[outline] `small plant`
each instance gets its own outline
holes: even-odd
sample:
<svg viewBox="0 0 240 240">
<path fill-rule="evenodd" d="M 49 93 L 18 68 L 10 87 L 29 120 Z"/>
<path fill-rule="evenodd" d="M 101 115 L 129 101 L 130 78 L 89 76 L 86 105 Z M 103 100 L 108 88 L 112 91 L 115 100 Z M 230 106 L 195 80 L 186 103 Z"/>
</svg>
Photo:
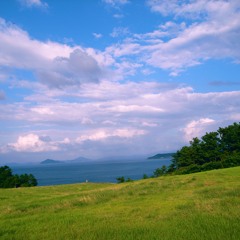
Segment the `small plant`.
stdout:
<svg viewBox="0 0 240 240">
<path fill-rule="evenodd" d="M 143 174 L 143 179 L 148 179 L 148 175 L 147 174 Z"/>
<path fill-rule="evenodd" d="M 124 176 L 123 176 L 116 178 L 118 184 L 119 183 L 124 183 L 125 181 L 125 180 Z"/>
<path fill-rule="evenodd" d="M 127 178 L 126 182 L 132 182 L 134 181 L 130 178 Z"/>
</svg>

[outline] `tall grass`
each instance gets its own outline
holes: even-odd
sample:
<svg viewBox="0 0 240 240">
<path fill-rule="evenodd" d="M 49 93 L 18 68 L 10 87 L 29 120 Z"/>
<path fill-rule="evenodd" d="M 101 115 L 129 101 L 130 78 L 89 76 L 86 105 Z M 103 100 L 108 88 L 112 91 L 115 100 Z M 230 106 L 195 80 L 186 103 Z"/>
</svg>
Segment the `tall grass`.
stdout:
<svg viewBox="0 0 240 240">
<path fill-rule="evenodd" d="M 240 235 L 240 167 L 218 170 L 187 175 L 162 177 L 121 184 L 95 184 L 91 183 L 43 187 L 11 189 L 0 189 L 0 239 L 6 240 L 15 239 L 85 239 L 89 240 L 94 239 L 167 239 L 171 240 L 180 239 L 186 240 L 219 239 L 238 240 Z"/>
</svg>

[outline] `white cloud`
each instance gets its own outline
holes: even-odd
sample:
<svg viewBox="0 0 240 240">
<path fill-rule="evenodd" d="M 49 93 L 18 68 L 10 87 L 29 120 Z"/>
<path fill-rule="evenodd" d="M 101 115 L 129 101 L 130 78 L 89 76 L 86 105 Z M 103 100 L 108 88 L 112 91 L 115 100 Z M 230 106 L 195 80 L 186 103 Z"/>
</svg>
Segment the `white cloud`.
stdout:
<svg viewBox="0 0 240 240">
<path fill-rule="evenodd" d="M 61 44 L 49 41 L 47 42 L 42 42 L 37 40 L 31 39 L 28 33 L 19 28 L 15 25 L 6 22 L 4 19 L 0 18 L 0 46 L 5 46 L 1 48 L 0 59 L 0 64 L 3 66 L 20 68 L 31 69 L 46 68 L 55 58 L 60 57 L 69 57 L 70 54 L 74 49 L 66 45 Z"/>
<path fill-rule="evenodd" d="M 200 93 L 194 92 L 192 88 L 169 84 L 162 84 L 154 82 L 126 83 L 109 82 L 102 82 L 97 86 L 93 84 L 89 86 L 83 84 L 80 90 L 70 91 L 51 89 L 47 91 L 43 89 L 39 91 L 37 96 L 28 97 L 25 102 L 10 104 L 0 105 L 0 120 L 11 122 L 12 127 L 20 136 L 17 141 L 2 148 L 9 152 L 13 151 L 44 152 L 50 151 L 61 152 L 69 151 L 81 155 L 87 156 L 92 154 L 93 149 L 96 154 L 107 155 L 106 150 L 111 148 L 126 154 L 135 154 L 138 147 L 141 152 L 173 151 L 182 146 L 194 137 L 203 135 L 207 131 L 211 131 L 239 119 L 240 105 L 240 92 L 222 92 Z M 25 127 L 17 128 L 16 124 L 25 122 Z M 40 136 L 51 136 L 61 140 L 54 141 L 47 137 Z M 48 100 L 39 98 L 45 93 Z M 74 101 L 66 101 L 67 97 L 73 97 Z M 23 132 L 29 132 L 35 129 L 34 133 L 27 134 Z M 38 133 L 37 129 L 42 129 Z"/>
<path fill-rule="evenodd" d="M 71 47 L 67 45 L 54 42 L 43 42 L 32 39 L 30 37 L 26 32 L 16 26 L 6 22 L 5 20 L 0 18 L 0 46 L 2 46 L 0 54 L 0 65 L 4 67 L 15 69 L 15 68 L 33 71 L 41 82 L 51 87 L 61 87 L 71 85 L 78 85 L 84 82 L 98 82 L 105 70 L 106 64 L 114 62 L 107 55 L 90 49 L 84 49 L 79 46 Z"/>
<path fill-rule="evenodd" d="M 123 37 L 129 34 L 130 33 L 128 28 L 126 27 L 115 27 L 110 35 L 111 37 L 115 38 L 119 37 Z"/>
<path fill-rule="evenodd" d="M 177 17 L 183 17 L 196 19 L 197 18 L 208 18 L 210 13 L 211 14 L 216 14 L 218 10 L 218 12 L 224 11 L 224 12 L 229 10 L 229 8 L 239 6 L 239 2 L 235 0 L 228 1 L 222 0 L 196 0 L 190 1 L 182 0 L 184 1 L 172 0 L 148 0 L 147 3 L 150 7 L 152 11 L 158 12 L 165 16 L 169 15 L 173 15 Z"/>
<path fill-rule="evenodd" d="M 5 105 L 0 107 L 1 115 L 1 119 L 18 121 L 26 121 L 32 124 L 47 123 L 55 124 L 61 126 L 70 123 L 77 127 L 93 129 L 98 129 L 104 123 L 111 122 L 110 126 L 116 126 L 116 128 L 122 128 L 147 125 L 143 122 L 157 124 L 167 120 L 169 123 L 178 119 L 179 123 L 179 127 L 195 119 L 207 118 L 214 119 L 229 119 L 229 116 L 239 113 L 240 100 L 240 94 L 238 91 L 232 92 L 223 92 L 201 93 L 194 92 L 192 88 L 188 87 L 183 87 L 172 84 L 162 84 L 154 82 L 144 82 L 136 83 L 132 82 L 122 83 L 103 81 L 98 85 L 90 84 L 83 84 L 80 89 L 71 88 L 69 90 L 55 90 L 57 89 L 47 90 L 36 85 L 36 96 L 32 95 L 25 98 L 25 102 Z M 66 99 L 70 98 L 74 99 L 70 101 Z M 31 104 L 34 100 L 34 105 Z"/>
<path fill-rule="evenodd" d="M 186 141 L 190 141 L 191 140 L 195 137 L 200 137 L 204 135 L 206 133 L 209 126 L 210 125 L 216 122 L 215 121 L 215 120 L 208 118 L 202 118 L 198 120 L 194 120 L 190 122 L 189 122 L 183 130 L 185 136 L 184 136 Z"/>
<path fill-rule="evenodd" d="M 113 7 L 119 6 L 120 5 L 124 5 L 130 2 L 129 0 L 102 0 L 103 2 L 107 4 L 112 6 Z"/>
<path fill-rule="evenodd" d="M 100 141 L 104 140 L 108 138 L 114 137 L 123 138 L 133 138 L 133 137 L 146 134 L 146 132 L 145 130 L 137 129 L 124 128 L 122 129 L 112 129 L 114 130 L 108 129 L 100 129 L 92 131 L 92 134 L 90 131 L 87 135 L 83 135 L 77 138 L 76 141 L 76 142 L 81 143 L 88 140 L 91 141 Z"/>
<path fill-rule="evenodd" d="M 150 75 L 154 73 L 154 71 L 148 68 L 143 69 L 141 70 L 142 74 L 146 75 Z"/>
<path fill-rule="evenodd" d="M 93 82 L 97 83 L 102 74 L 102 71 L 96 60 L 91 56 L 90 56 L 85 52 L 79 49 L 75 49 L 70 55 L 68 58 L 64 57 L 59 57 L 54 59 L 52 63 L 52 69 L 38 70 L 37 74 L 41 82 L 52 87 L 60 87 L 74 85 L 78 85 L 85 82 Z"/>
<path fill-rule="evenodd" d="M 7 77 L 5 73 L 0 76 L 5 82 L 9 81 L 11 90 L 22 89 L 27 90 L 28 95 L 18 97 L 19 101 L 14 103 L 0 104 L 0 120 L 9 122 L 11 131 L 3 129 L 0 133 L 0 140 L 5 136 L 12 139 L 4 149 L 8 151 L 47 152 L 60 152 L 67 149 L 88 156 L 93 150 L 97 153 L 105 152 L 112 147 L 114 151 L 125 152 L 131 154 L 137 151 L 148 152 L 167 150 L 173 150 L 189 141 L 192 137 L 199 136 L 210 130 L 239 119 L 240 105 L 240 91 L 199 93 L 189 86 L 173 83 L 146 82 L 150 74 L 158 68 L 167 70 L 172 75 L 176 75 L 188 68 L 204 62 L 210 59 L 231 59 L 237 62 L 240 58 L 240 20 L 238 6 L 238 1 L 148 1 L 153 10 L 165 15 L 173 15 L 173 20 L 162 24 L 151 32 L 133 34 L 126 28 L 114 28 L 112 34 L 118 42 L 108 47 L 103 51 L 79 46 L 73 46 L 50 41 L 41 41 L 34 39 L 24 30 L 0 18 L 0 69 L 8 69 L 12 72 L 17 69 L 32 72 L 36 78 L 31 81 Z M 138 82 L 131 82 L 131 76 L 137 76 L 138 71 L 146 75 L 134 79 Z M 4 99 L 4 92 L 0 90 L 0 99 Z M 117 1 L 104 1 L 109 4 L 117 4 Z M 55 141 L 45 136 L 51 136 L 59 140 Z M 10 134 L 14 131 L 20 138 Z M 95 33 L 95 37 L 100 37 L 99 33 Z"/>
<path fill-rule="evenodd" d="M 5 152 L 11 151 L 24 152 L 46 152 L 57 151 L 60 149 L 58 145 L 61 143 L 59 142 L 54 142 L 47 136 L 40 136 L 30 133 L 32 134 L 22 135 L 24 136 L 19 136 L 17 141 L 16 143 L 8 144 L 5 148 Z M 69 141 L 66 137 L 62 143 L 68 143 Z"/>
<path fill-rule="evenodd" d="M 132 82 L 122 83 L 103 81 L 98 85 L 90 84 L 83 84 L 80 89 L 69 88 L 69 91 L 65 89 L 61 90 L 51 89 L 53 90 L 39 89 L 36 85 L 36 95 L 29 96 L 25 98 L 25 102 L 5 105 L 0 107 L 1 115 L 1 119 L 11 119 L 17 121 L 27 121 L 31 123 L 39 123 L 66 124 L 73 123 L 77 126 L 95 128 L 100 127 L 102 123 L 110 121 L 118 127 L 134 126 L 137 123 L 140 127 L 143 122 L 152 122 L 156 123 L 165 119 L 171 122 L 176 118 L 183 121 L 195 119 L 206 118 L 204 116 L 215 119 L 228 119 L 230 115 L 237 114 L 240 110 L 239 105 L 240 94 L 238 91 L 230 92 L 195 93 L 191 87 L 182 87 L 172 84 L 162 84 L 154 82 L 144 82 L 136 83 Z M 67 98 L 73 99 L 69 102 Z"/>
<path fill-rule="evenodd" d="M 186 68 L 197 65 L 208 59 L 231 58 L 238 62 L 240 58 L 240 52 L 236 49 L 240 49 L 239 41 L 236 40 L 240 37 L 240 14 L 239 10 L 240 5 L 240 1 L 209 1 L 203 0 L 187 2 L 188 1 L 155 1 L 149 1 L 149 4 L 153 10 L 165 15 L 174 14 L 176 17 L 183 16 L 187 18 L 196 17 L 200 16 L 200 19 L 194 20 L 192 24 L 186 26 L 173 38 L 168 41 L 152 46 L 153 50 L 152 54 L 146 61 L 151 65 L 164 69 L 169 69 L 172 73 L 172 75 L 177 75 Z"/>
<path fill-rule="evenodd" d="M 99 39 L 103 37 L 103 35 L 99 33 L 93 33 L 93 36 L 97 39 Z"/>
<path fill-rule="evenodd" d="M 240 63 L 240 43 L 238 40 L 240 37 L 240 2 L 235 0 L 227 1 L 208 1 L 204 0 L 194 1 L 155 1 L 148 1 L 148 3 L 153 10 L 166 15 L 170 14 L 173 15 L 173 20 L 162 24 L 156 29 L 151 32 L 134 34 L 126 33 L 123 41 L 107 48 L 106 51 L 116 58 L 124 57 L 126 62 L 137 59 L 138 64 L 145 64 L 169 71 L 172 76 L 176 76 L 188 68 L 201 64 L 210 59 L 227 59 L 236 63 Z M 118 37 L 122 29 L 116 30 L 111 35 Z"/>
<path fill-rule="evenodd" d="M 30 8 L 33 7 L 47 8 L 48 6 L 49 5 L 45 2 L 41 0 L 19 0 L 19 1 L 22 5 L 22 6 Z"/>
<path fill-rule="evenodd" d="M 124 15 L 122 14 L 114 14 L 113 17 L 117 19 L 120 19 L 124 17 Z"/>
</svg>

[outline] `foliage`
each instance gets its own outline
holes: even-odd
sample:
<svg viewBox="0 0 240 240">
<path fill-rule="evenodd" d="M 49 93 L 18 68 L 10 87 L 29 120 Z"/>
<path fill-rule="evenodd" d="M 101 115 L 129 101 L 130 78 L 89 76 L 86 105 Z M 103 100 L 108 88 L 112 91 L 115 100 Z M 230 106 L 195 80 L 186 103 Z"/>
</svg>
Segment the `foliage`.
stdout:
<svg viewBox="0 0 240 240">
<path fill-rule="evenodd" d="M 164 164 L 161 168 L 157 168 L 153 173 L 153 177 L 158 177 L 163 175 L 166 174 L 167 170 L 167 168 Z"/>
<path fill-rule="evenodd" d="M 218 131 L 206 133 L 201 139 L 195 138 L 192 139 L 189 146 L 184 146 L 173 155 L 172 163 L 163 174 L 162 169 L 156 169 L 153 176 L 157 177 L 163 175 L 166 173 L 184 174 L 210 170 L 229 167 L 240 166 L 240 123 L 234 123 L 224 128 L 219 128 Z"/>
<path fill-rule="evenodd" d="M 116 177 L 117 183 L 131 182 L 134 181 L 132 179 L 128 177 L 126 180 L 124 176 L 122 176 L 117 178 Z"/>
<path fill-rule="evenodd" d="M 147 174 L 143 174 L 143 179 L 148 179 L 148 175 Z"/>
<path fill-rule="evenodd" d="M 119 177 L 116 178 L 118 184 L 119 183 L 124 183 L 125 181 L 125 177 L 123 176 Z"/>
<path fill-rule="evenodd" d="M 0 167 L 0 188 L 7 188 L 22 187 L 26 187 L 37 186 L 37 181 L 35 177 L 31 174 L 26 174 L 16 175 L 18 174 L 13 175 L 12 172 L 11 168 L 7 166 L 2 166 L 4 167 Z"/>
<path fill-rule="evenodd" d="M 178 175 L 135 181 L 131 183 L 118 184 L 88 183 L 63 185 L 34 188 L 0 189 L 0 240 L 16 240 L 29 239 L 40 240 L 44 239 L 51 240 L 59 239 L 104 240 L 117 240 L 121 239 L 128 240 L 142 239 L 183 240 L 212 240 L 216 239 L 239 240 L 240 232 L 239 218 L 240 214 L 240 167 L 216 170 L 209 172 L 202 172 L 189 175 Z"/>
</svg>

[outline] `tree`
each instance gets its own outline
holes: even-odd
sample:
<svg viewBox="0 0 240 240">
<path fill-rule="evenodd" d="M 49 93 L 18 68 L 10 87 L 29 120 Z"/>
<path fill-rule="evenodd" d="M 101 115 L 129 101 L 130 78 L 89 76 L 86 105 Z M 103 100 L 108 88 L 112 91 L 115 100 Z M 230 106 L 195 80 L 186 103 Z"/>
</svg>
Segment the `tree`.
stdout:
<svg viewBox="0 0 240 240">
<path fill-rule="evenodd" d="M 240 123 L 234 123 L 234 124 L 224 128 L 219 128 L 218 132 L 221 140 L 221 143 L 220 141 L 222 151 L 229 153 L 232 152 L 240 152 Z"/>
<path fill-rule="evenodd" d="M 201 139 L 195 138 L 191 141 L 189 146 L 184 146 L 173 155 L 172 163 L 167 170 L 168 173 L 175 172 L 183 173 L 187 173 L 199 171 L 203 171 L 211 169 L 216 169 L 224 167 L 236 166 L 240 165 L 240 123 L 234 123 L 224 128 L 220 128 L 215 132 L 206 133 Z M 161 171 L 158 169 L 156 169 L 155 175 L 161 175 Z"/>
<path fill-rule="evenodd" d="M 155 177 L 158 177 L 163 175 L 166 174 L 167 170 L 167 168 L 164 164 L 161 168 L 157 168 L 153 173 L 154 178 Z"/>
<path fill-rule="evenodd" d="M 13 175 L 12 172 L 11 168 L 7 166 L 2 166 L 4 167 L 0 167 L 0 188 L 5 188 L 22 187 L 26 187 L 37 186 L 37 181 L 35 177 L 31 174 L 27 174 L 17 175 L 18 174 Z"/>
<path fill-rule="evenodd" d="M 211 133 L 206 133 L 202 138 L 201 146 L 202 154 L 202 160 L 200 164 L 200 165 L 205 163 L 207 162 L 211 162 L 220 161 L 221 159 L 221 150 L 220 143 L 221 141 L 217 132 L 209 132 Z"/>
</svg>

